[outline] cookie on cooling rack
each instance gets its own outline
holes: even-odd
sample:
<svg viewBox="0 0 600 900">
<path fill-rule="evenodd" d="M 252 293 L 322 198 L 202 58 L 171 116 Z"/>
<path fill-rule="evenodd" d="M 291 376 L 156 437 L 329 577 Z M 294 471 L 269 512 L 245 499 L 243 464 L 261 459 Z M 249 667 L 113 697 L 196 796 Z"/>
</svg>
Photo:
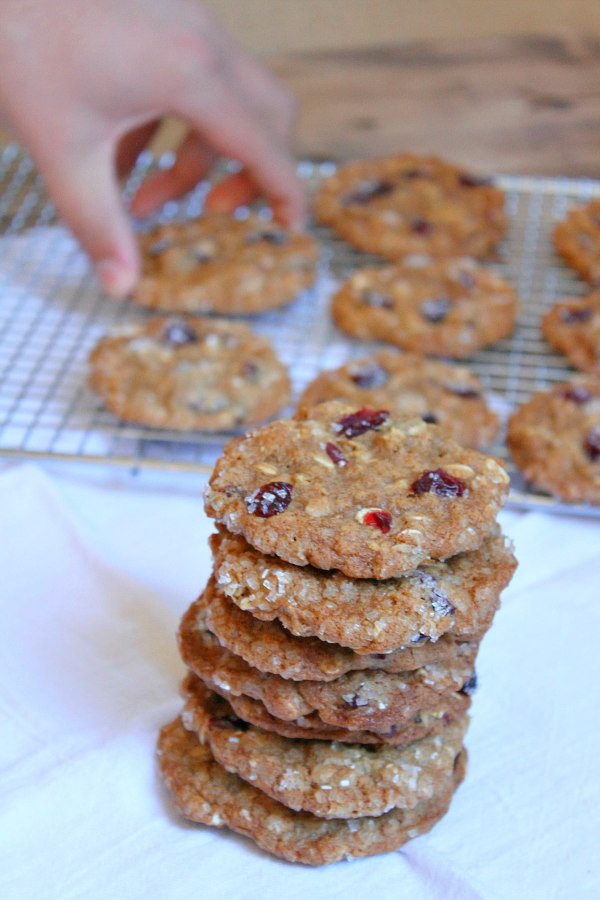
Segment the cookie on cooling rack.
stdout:
<svg viewBox="0 0 600 900">
<path fill-rule="evenodd" d="M 143 266 L 141 279 L 132 297 L 133 302 L 142 306 L 167 311 L 231 314 L 254 314 L 286 305 L 313 283 L 318 255 L 317 243 L 310 235 L 286 231 L 272 222 L 254 216 L 241 220 L 215 213 L 193 221 L 162 226 L 141 237 Z"/>
<path fill-rule="evenodd" d="M 290 385 L 286 369 L 277 357 L 267 339 L 254 333 L 244 324 L 198 317 L 158 317 L 126 327 L 119 333 L 101 340 L 90 355 L 90 386 L 98 393 L 109 410 L 124 420 L 147 426 L 180 430 L 201 430 L 216 431 L 259 422 L 278 412 L 287 403 Z"/>
<path fill-rule="evenodd" d="M 582 298 L 570 298 L 556 304 L 546 313 L 542 321 L 542 332 L 547 341 L 556 349 L 565 355 L 575 367 L 583 371 L 593 372 L 600 376 L 600 290 Z"/>
<path fill-rule="evenodd" d="M 498 417 L 486 406 L 481 381 L 466 368 L 408 353 L 402 354 L 392 350 L 381 350 L 371 357 L 354 360 L 334 370 L 321 372 L 305 390 L 299 399 L 298 408 L 310 407 L 327 400 L 343 400 L 359 407 L 386 408 L 395 416 L 421 417 L 426 422 L 438 424 L 457 442 L 476 448 L 490 445 L 498 431 Z"/>
<path fill-rule="evenodd" d="M 509 421 L 507 441 L 512 457 L 526 479 L 542 490 L 568 501 L 578 501 L 600 504 L 600 379 L 590 376 L 579 376 L 571 381 L 556 385 L 549 391 L 537 393 L 514 413 Z"/>
<path fill-rule="evenodd" d="M 573 209 L 568 213 L 565 219 L 557 224 L 554 231 L 554 241 L 557 252 L 562 256 L 566 263 L 576 271 L 584 279 L 593 285 L 600 285 L 600 199 L 596 199 L 581 207 Z"/>
<path fill-rule="evenodd" d="M 339 288 L 332 301 L 332 315 L 339 328 L 352 336 L 367 340 L 381 340 L 407 350 L 430 355 L 463 358 L 510 335 L 515 327 L 518 305 L 516 293 L 511 286 L 498 276 L 469 259 L 438 260 L 423 257 L 407 260 L 395 266 L 371 267 L 358 270 Z"/>
<path fill-rule="evenodd" d="M 332 227 L 338 234 L 360 250 L 375 253 L 393 261 L 410 254 L 424 254 L 446 257 L 458 256 L 487 257 L 507 231 L 503 193 L 487 179 L 476 176 L 439 159 L 411 154 L 402 154 L 388 158 L 354 162 L 340 166 L 336 172 L 321 185 L 315 200 L 315 213 L 317 220 Z"/>
<path fill-rule="evenodd" d="M 260 847 L 286 860 L 311 865 L 318 865 L 395 850 L 411 839 L 431 829 L 447 810 L 454 791 L 464 778 L 467 755 L 464 750 L 457 757 L 451 774 L 438 793 L 409 810 L 395 808 L 376 817 L 367 816 L 348 820 L 342 818 L 326 819 L 318 817 L 309 812 L 294 811 L 236 775 L 228 773 L 215 759 L 207 745 L 200 743 L 196 734 L 187 731 L 179 719 L 162 729 L 158 744 L 159 765 L 164 781 L 180 814 L 193 821 L 219 827 L 226 827 L 252 838 Z M 232 722 L 232 737 L 239 723 L 234 718 Z"/>
</svg>

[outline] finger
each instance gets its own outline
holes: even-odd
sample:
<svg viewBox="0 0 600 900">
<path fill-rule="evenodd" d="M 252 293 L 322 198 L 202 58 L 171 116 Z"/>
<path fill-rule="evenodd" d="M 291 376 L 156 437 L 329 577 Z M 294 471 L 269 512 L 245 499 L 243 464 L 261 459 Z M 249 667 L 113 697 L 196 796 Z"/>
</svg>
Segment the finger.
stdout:
<svg viewBox="0 0 600 900">
<path fill-rule="evenodd" d="M 116 151 L 115 164 L 118 179 L 126 177 L 132 170 L 140 154 L 149 143 L 156 131 L 160 123 L 158 119 L 131 131 L 120 140 Z"/>
<path fill-rule="evenodd" d="M 241 206 L 247 205 L 259 197 L 259 192 L 246 171 L 242 170 L 241 172 L 228 176 L 211 188 L 205 202 L 205 209 L 210 212 L 231 212 Z"/>
<path fill-rule="evenodd" d="M 272 205 L 275 218 L 291 227 L 302 227 L 305 217 L 305 196 L 292 158 L 271 133 L 254 117 L 248 113 L 232 91 L 217 83 L 212 85 L 211 90 L 201 94 L 196 91 L 193 96 L 185 98 L 176 111 L 194 127 L 218 153 L 237 159 L 246 169 L 251 180 Z"/>
<path fill-rule="evenodd" d="M 108 293 L 116 297 L 123 297 L 133 289 L 139 274 L 139 257 L 136 243 L 121 200 L 114 172 L 112 147 L 108 144 L 70 153 L 64 153 L 60 158 L 40 159 L 39 164 L 50 194 L 54 199 L 60 214 L 93 262 L 103 287 Z"/>
<path fill-rule="evenodd" d="M 159 210 L 167 201 L 181 197 L 197 184 L 209 171 L 215 159 L 215 153 L 197 133 L 192 132 L 186 136 L 178 152 L 174 166 L 168 170 L 159 172 L 147 178 L 136 193 L 131 204 L 131 210 L 135 216 L 147 216 Z"/>
</svg>

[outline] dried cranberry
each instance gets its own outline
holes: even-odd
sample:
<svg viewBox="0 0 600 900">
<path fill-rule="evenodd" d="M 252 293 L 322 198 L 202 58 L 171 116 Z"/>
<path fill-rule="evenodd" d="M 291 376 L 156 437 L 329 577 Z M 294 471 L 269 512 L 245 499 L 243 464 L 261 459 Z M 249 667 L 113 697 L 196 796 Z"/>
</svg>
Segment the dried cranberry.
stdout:
<svg viewBox="0 0 600 900">
<path fill-rule="evenodd" d="M 475 673 L 465 682 L 460 690 L 460 693 L 470 696 L 474 693 L 477 687 L 477 676 Z"/>
<path fill-rule="evenodd" d="M 362 302 L 373 308 L 392 309 L 394 305 L 392 297 L 381 292 L 366 289 L 362 292 L 361 297 Z"/>
<path fill-rule="evenodd" d="M 374 509 L 368 511 L 364 516 L 362 520 L 364 524 L 378 528 L 383 534 L 388 534 L 391 528 L 392 519 L 391 514 L 384 510 Z"/>
<path fill-rule="evenodd" d="M 468 385 L 454 384 L 446 384 L 444 387 L 448 392 L 464 399 L 476 399 L 480 397 L 480 393 L 476 390 Z"/>
<path fill-rule="evenodd" d="M 440 496 L 457 497 L 463 496 L 468 490 L 465 482 L 457 477 L 451 475 L 441 468 L 424 472 L 421 476 L 414 481 L 411 486 L 411 492 L 416 495 L 420 495 L 430 492 Z"/>
<path fill-rule="evenodd" d="M 343 467 L 347 465 L 347 460 L 339 447 L 332 442 L 328 442 L 325 446 L 326 453 L 334 464 L 339 467 Z"/>
<path fill-rule="evenodd" d="M 246 241 L 247 244 L 253 244 L 261 242 L 265 242 L 275 245 L 283 245 L 289 242 L 289 237 L 285 232 L 279 231 L 273 231 L 265 230 L 261 231 L 255 232 L 247 236 Z"/>
<path fill-rule="evenodd" d="M 563 310 L 561 316 L 563 322 L 567 324 L 571 324 L 588 321 L 592 316 L 593 312 L 591 308 L 587 307 L 571 307 Z"/>
<path fill-rule="evenodd" d="M 441 616 L 454 615 L 455 609 L 450 602 L 446 593 L 439 586 L 434 576 L 425 572 L 417 571 L 415 574 L 415 580 L 420 584 L 424 586 L 429 593 L 428 599 L 436 615 Z"/>
<path fill-rule="evenodd" d="M 194 329 L 187 323 L 183 321 L 173 321 L 166 324 L 162 334 L 161 341 L 177 346 L 198 342 L 198 336 Z"/>
<path fill-rule="evenodd" d="M 387 383 L 389 375 L 380 365 L 372 365 L 350 375 L 352 381 L 358 386 L 364 389 L 369 389 L 382 386 Z"/>
<path fill-rule="evenodd" d="M 443 321 L 446 317 L 450 309 L 450 302 L 448 298 L 442 297 L 423 301 L 420 306 L 420 313 L 423 318 L 432 323 L 437 323 Z"/>
<path fill-rule="evenodd" d="M 469 174 L 464 173 L 459 176 L 459 184 L 464 187 L 479 187 L 488 186 L 492 183 L 490 179 Z"/>
<path fill-rule="evenodd" d="M 416 218 L 412 220 L 410 227 L 412 231 L 416 234 L 423 235 L 428 235 L 432 232 L 433 228 L 430 222 L 422 218 Z"/>
<path fill-rule="evenodd" d="M 369 654 L 370 657 L 376 659 L 385 659 L 387 658 L 387 654 L 383 653 L 373 653 Z"/>
<path fill-rule="evenodd" d="M 587 454 L 592 461 L 596 461 L 600 459 L 600 426 L 591 430 L 588 434 L 585 440 L 584 445 Z"/>
<path fill-rule="evenodd" d="M 364 181 L 359 184 L 354 192 L 346 196 L 345 200 L 345 204 L 366 204 L 376 198 L 386 196 L 393 192 L 394 188 L 394 184 L 390 181 L 377 179 L 373 179 Z"/>
<path fill-rule="evenodd" d="M 592 393 L 582 386 L 573 385 L 560 391 L 557 395 L 576 404 L 581 405 L 589 401 L 592 397 Z"/>
<path fill-rule="evenodd" d="M 352 438 L 360 435 L 370 430 L 375 430 L 386 421 L 389 415 L 389 411 L 385 410 L 374 410 L 367 408 L 362 408 L 356 412 L 347 415 L 341 418 L 334 426 L 336 432 L 348 438 Z"/>
<path fill-rule="evenodd" d="M 439 420 L 438 416 L 431 412 L 427 412 L 421 416 L 423 421 L 428 424 L 438 424 Z"/>
<path fill-rule="evenodd" d="M 246 497 L 245 500 L 248 512 L 260 518 L 267 518 L 281 513 L 285 511 L 291 502 L 293 489 L 292 485 L 284 482 L 277 481 L 268 483 L 255 490 L 252 494 Z"/>
</svg>

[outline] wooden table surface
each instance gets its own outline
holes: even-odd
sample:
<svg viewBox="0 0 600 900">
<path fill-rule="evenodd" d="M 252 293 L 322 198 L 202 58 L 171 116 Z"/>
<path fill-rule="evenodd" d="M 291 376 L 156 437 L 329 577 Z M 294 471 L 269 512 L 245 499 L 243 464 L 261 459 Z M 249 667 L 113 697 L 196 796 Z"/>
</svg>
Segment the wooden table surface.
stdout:
<svg viewBox="0 0 600 900">
<path fill-rule="evenodd" d="M 295 151 L 299 156 L 343 159 L 392 153 L 405 149 L 442 154 L 453 160 L 488 170 L 518 173 L 600 177 L 600 39 L 568 33 L 554 37 L 507 37 L 429 42 L 357 50 L 307 53 L 269 58 L 273 70 L 297 95 L 300 110 Z"/>
<path fill-rule="evenodd" d="M 327 51 L 271 56 L 267 61 L 276 74 L 294 91 L 300 104 L 295 151 L 299 157 L 345 159 L 392 153 L 407 149 L 438 154 L 482 170 L 600 178 L 600 39 L 582 34 L 566 33 L 553 36 L 473 38 L 466 41 L 440 40 L 364 49 Z M 169 125 L 158 142 L 161 149 L 172 145 L 181 130 Z"/>
</svg>

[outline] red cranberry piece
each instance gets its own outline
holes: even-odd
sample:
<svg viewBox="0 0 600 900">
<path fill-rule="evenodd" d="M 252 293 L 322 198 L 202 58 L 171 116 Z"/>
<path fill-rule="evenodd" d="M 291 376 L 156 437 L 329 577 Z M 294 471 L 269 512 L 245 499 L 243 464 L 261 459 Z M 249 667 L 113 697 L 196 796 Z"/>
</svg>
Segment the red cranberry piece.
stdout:
<svg viewBox="0 0 600 900">
<path fill-rule="evenodd" d="M 423 301 L 420 306 L 420 313 L 423 318 L 432 323 L 437 323 L 443 321 L 446 317 L 450 309 L 450 302 L 448 298 L 442 297 Z"/>
<path fill-rule="evenodd" d="M 466 483 L 462 480 L 449 474 L 444 469 L 439 469 L 425 472 L 411 484 L 411 492 L 416 495 L 421 495 L 425 493 L 433 493 L 439 496 L 458 497 L 462 496 L 468 491 Z"/>
<path fill-rule="evenodd" d="M 367 512 L 362 520 L 364 524 L 378 528 L 383 534 L 388 534 L 391 528 L 392 518 L 388 511 L 382 510 L 374 509 Z"/>
<path fill-rule="evenodd" d="M 439 421 L 438 416 L 433 413 L 427 412 L 421 416 L 423 421 L 428 424 L 437 424 Z"/>
<path fill-rule="evenodd" d="M 246 239 L 246 244 L 255 244 L 260 242 L 264 242 L 276 245 L 283 245 L 289 242 L 289 237 L 285 232 L 279 231 L 273 231 L 265 230 L 249 234 Z"/>
<path fill-rule="evenodd" d="M 576 404 L 581 405 L 589 401 L 593 397 L 590 391 L 583 387 L 575 385 L 564 389 L 559 392 L 557 395 Z"/>
<path fill-rule="evenodd" d="M 362 302 L 373 308 L 393 309 L 393 300 L 390 296 L 380 292 L 366 289 L 362 292 L 361 297 Z"/>
<path fill-rule="evenodd" d="M 446 384 L 444 387 L 446 391 L 464 399 L 475 399 L 480 397 L 480 393 L 476 390 L 468 385 L 454 384 Z"/>
<path fill-rule="evenodd" d="M 477 687 L 477 676 L 475 672 L 464 684 L 460 690 L 460 693 L 470 696 L 474 693 Z"/>
<path fill-rule="evenodd" d="M 348 438 L 352 438 L 360 435 L 370 430 L 375 430 L 386 421 L 389 415 L 389 411 L 385 410 L 373 410 L 365 407 L 354 413 L 349 414 L 341 418 L 334 426 L 336 432 Z"/>
<path fill-rule="evenodd" d="M 412 220 L 410 227 L 412 231 L 416 234 L 423 235 L 423 236 L 428 235 L 432 232 L 433 228 L 430 222 L 422 218 L 416 218 Z"/>
<path fill-rule="evenodd" d="M 488 186 L 493 182 L 488 178 L 475 176 L 467 173 L 464 173 L 459 176 L 459 183 L 461 186 L 470 188 Z"/>
<path fill-rule="evenodd" d="M 176 346 L 180 346 L 198 342 L 198 336 L 194 329 L 187 323 L 183 321 L 176 321 L 174 320 L 166 324 L 161 337 L 162 341 Z"/>
<path fill-rule="evenodd" d="M 380 387 L 387 383 L 388 379 L 388 373 L 379 365 L 372 365 L 355 373 L 350 376 L 352 381 L 361 388 L 368 389 Z"/>
<path fill-rule="evenodd" d="M 291 502 L 293 489 L 292 485 L 288 483 L 276 481 L 265 484 L 246 497 L 245 500 L 248 512 L 260 518 L 267 518 L 281 513 L 285 511 Z"/>
<path fill-rule="evenodd" d="M 385 180 L 373 179 L 363 181 L 359 184 L 354 192 L 346 196 L 345 200 L 345 204 L 358 204 L 363 205 L 368 203 L 373 199 L 389 195 L 394 190 L 394 186 L 392 182 Z"/>
<path fill-rule="evenodd" d="M 596 427 L 589 432 L 585 440 L 584 445 L 587 454 L 592 461 L 596 461 L 600 459 L 600 427 Z"/>
<path fill-rule="evenodd" d="M 568 308 L 562 311 L 561 317 L 563 322 L 567 324 L 571 324 L 588 321 L 592 316 L 593 312 L 591 308 L 583 307 L 574 307 Z"/>
<path fill-rule="evenodd" d="M 370 653 L 369 656 L 374 659 L 385 659 L 387 658 L 387 654 L 383 653 Z"/>
<path fill-rule="evenodd" d="M 339 467 L 343 467 L 347 465 L 347 460 L 339 447 L 332 442 L 328 442 L 325 446 L 326 453 L 335 465 Z"/>
</svg>

